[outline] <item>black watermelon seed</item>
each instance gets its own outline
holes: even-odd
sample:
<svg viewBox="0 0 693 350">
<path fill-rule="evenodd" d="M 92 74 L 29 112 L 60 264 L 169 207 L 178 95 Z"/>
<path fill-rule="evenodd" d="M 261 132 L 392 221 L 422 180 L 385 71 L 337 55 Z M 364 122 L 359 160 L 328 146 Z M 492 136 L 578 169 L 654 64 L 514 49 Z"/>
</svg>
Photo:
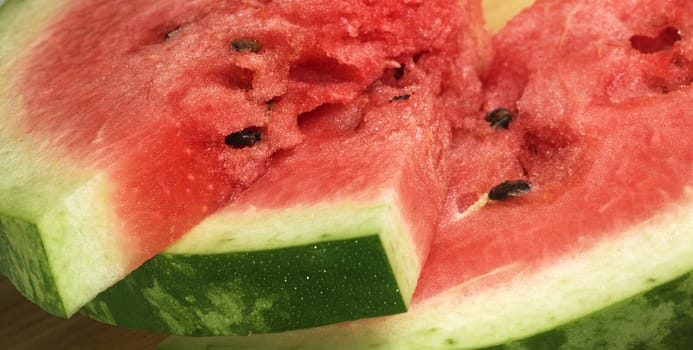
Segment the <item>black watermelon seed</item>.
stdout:
<svg viewBox="0 0 693 350">
<path fill-rule="evenodd" d="M 496 200 L 504 200 L 510 197 L 515 197 L 520 196 L 527 193 L 531 190 L 531 184 L 526 181 L 522 180 L 508 180 L 510 181 L 505 181 L 497 185 L 490 190 L 488 194 L 489 199 Z"/>
<path fill-rule="evenodd" d="M 238 38 L 234 39 L 231 43 L 231 49 L 238 52 L 243 51 L 253 52 L 256 53 L 260 51 L 263 47 L 262 43 L 258 39 L 246 37 Z"/>
<path fill-rule="evenodd" d="M 409 99 L 411 95 L 409 94 L 404 94 L 402 95 L 396 96 L 391 99 L 391 101 L 398 101 L 407 100 Z"/>
<path fill-rule="evenodd" d="M 258 142 L 262 140 L 262 134 L 259 128 L 255 127 L 250 127 L 240 131 L 232 133 L 226 136 L 225 140 L 225 144 L 233 148 L 237 149 L 244 148 L 252 146 Z"/>
<path fill-rule="evenodd" d="M 405 65 L 403 64 L 402 63 L 399 67 L 394 70 L 394 72 L 393 76 L 395 80 L 399 80 L 404 75 L 405 69 Z"/>
<path fill-rule="evenodd" d="M 510 121 L 512 120 L 512 116 L 511 112 L 504 108 L 499 108 L 494 110 L 493 110 L 486 115 L 485 121 L 489 122 L 492 128 L 499 128 L 508 129 Z"/>
</svg>

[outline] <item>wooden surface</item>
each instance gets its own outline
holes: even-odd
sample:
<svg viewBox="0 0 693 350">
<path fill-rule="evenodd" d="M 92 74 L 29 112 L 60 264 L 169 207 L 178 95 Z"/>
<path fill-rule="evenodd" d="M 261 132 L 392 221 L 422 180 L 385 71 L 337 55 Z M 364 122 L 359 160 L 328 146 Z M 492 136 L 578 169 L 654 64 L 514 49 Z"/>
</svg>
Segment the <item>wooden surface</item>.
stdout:
<svg viewBox="0 0 693 350">
<path fill-rule="evenodd" d="M 164 335 L 114 327 L 99 323 L 78 315 L 69 320 L 54 317 L 44 312 L 21 296 L 5 277 L 0 277 L 0 349 L 5 350 L 152 350 L 164 339 Z"/>
<path fill-rule="evenodd" d="M 157 344 L 164 339 L 164 335 L 141 331 L 131 330 L 104 325 L 78 315 L 68 320 L 53 317 L 30 303 L 17 292 L 7 279 L 0 277 L 0 350 L 150 350 L 155 349 Z M 507 19 L 532 2 L 532 0 L 484 0 L 484 8 L 488 20 L 487 27 L 496 32 Z"/>
</svg>

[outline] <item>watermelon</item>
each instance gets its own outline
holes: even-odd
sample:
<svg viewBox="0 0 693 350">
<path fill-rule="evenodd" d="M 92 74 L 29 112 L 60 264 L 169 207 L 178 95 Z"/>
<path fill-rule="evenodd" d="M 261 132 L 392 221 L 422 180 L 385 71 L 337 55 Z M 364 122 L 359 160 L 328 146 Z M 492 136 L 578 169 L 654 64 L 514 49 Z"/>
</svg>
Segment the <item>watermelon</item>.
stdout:
<svg viewBox="0 0 693 350">
<path fill-rule="evenodd" d="M 53 314 L 68 316 L 175 241 L 175 245 L 85 307 L 84 313 L 106 322 L 178 334 L 243 334 L 300 328 L 407 311 L 446 198 L 450 121 L 482 106 L 478 74 L 484 61 L 477 49 L 485 39 L 479 4 L 460 6 L 453 0 L 404 5 L 394 2 L 363 4 L 282 1 L 271 3 L 178 2 L 164 7 L 150 1 L 128 1 L 117 5 L 78 1 L 9 2 L 0 13 L 0 41 L 11 43 L 1 51 L 3 80 L 8 82 L 0 93 L 2 173 L 12 174 L 0 182 L 0 268 L 25 296 Z"/>
<path fill-rule="evenodd" d="M 442 118 L 453 126 L 448 138 L 451 148 L 445 170 L 450 179 L 445 209 L 407 313 L 305 330 L 247 337 L 171 338 L 161 349 L 417 349 L 493 347 L 502 348 L 690 348 L 693 253 L 690 150 L 684 119 L 690 92 L 690 27 L 685 19 L 693 12 L 686 1 L 571 1 L 540 1 L 494 38 L 492 62 L 477 61 L 484 70 L 484 108 L 456 107 L 456 118 Z M 58 208 L 73 209 L 87 198 L 94 198 L 88 203 L 111 203 L 96 199 L 105 180 L 82 168 L 66 168 L 49 146 L 28 156 L 12 157 L 13 166 L 31 164 L 26 176 L 38 184 L 52 184 L 47 195 L 22 188 L 24 198 L 39 194 L 60 200 Z M 191 233 L 152 261 L 161 260 L 129 283 L 142 285 L 167 281 L 175 286 L 177 276 L 158 279 L 153 275 L 185 272 L 166 270 L 166 260 L 182 259 L 193 255 L 219 255 L 208 242 L 196 251 L 201 236 L 219 242 L 214 230 L 225 218 L 249 218 L 251 227 L 263 227 L 273 215 L 253 217 L 252 213 L 231 204 L 194 224 Z M 307 136 L 300 144 L 277 146 L 278 156 L 269 159 L 254 176 L 231 195 L 234 201 L 252 203 L 257 184 L 292 173 L 291 164 L 301 164 L 309 150 L 320 151 L 322 144 Z M 21 215 L 47 204 L 23 202 L 13 217 L 5 220 L 3 232 L 24 232 L 44 228 Z M 122 317 L 112 313 L 127 301 L 116 294 L 133 292 L 116 287 L 114 294 L 95 301 L 87 311 L 114 319 Z M 308 125 L 298 128 L 301 135 L 326 132 L 322 119 L 309 115 Z M 233 50 L 262 52 L 259 42 L 247 38 L 231 44 Z M 299 216 L 322 212 L 314 206 L 292 217 L 291 226 L 308 222 Z M 390 96 L 390 103 L 414 102 L 419 93 Z M 251 143 L 258 141 L 257 129 L 249 128 L 239 138 Z M 185 29 L 172 26 L 162 30 L 165 39 L 174 38 Z M 11 146 L 29 154 L 36 145 L 17 142 Z M 10 261 L 4 267 L 22 263 L 45 267 L 45 261 Z M 156 304 L 158 312 L 182 302 L 169 299 L 169 304 Z M 320 245 L 303 245 L 304 251 L 327 249 Z M 6 98 L 6 110 L 19 108 Z M 257 312 L 241 322 L 254 323 Z M 336 207 L 337 212 L 347 212 L 354 207 Z M 256 328 L 271 332 L 265 323 Z M 352 131 L 366 134 L 369 127 Z M 184 319 L 186 314 L 168 313 Z M 249 263 L 262 261 L 250 256 Z M 383 125 L 371 129 L 377 134 Z M 466 96 L 476 101 L 474 92 Z"/>
<path fill-rule="evenodd" d="M 539 0 L 493 38 L 493 57 L 484 78 L 487 112 L 469 116 L 453 133 L 452 177 L 447 216 L 442 221 L 408 313 L 305 330 L 247 337 L 171 338 L 159 347 L 166 350 L 225 349 L 578 349 L 689 349 L 693 343 L 693 193 L 692 140 L 687 134 L 685 117 L 692 97 L 692 26 L 693 4 L 688 1 L 577 1 Z M 494 121 L 505 115 L 512 116 L 506 127 L 489 127 L 486 117 Z"/>
</svg>

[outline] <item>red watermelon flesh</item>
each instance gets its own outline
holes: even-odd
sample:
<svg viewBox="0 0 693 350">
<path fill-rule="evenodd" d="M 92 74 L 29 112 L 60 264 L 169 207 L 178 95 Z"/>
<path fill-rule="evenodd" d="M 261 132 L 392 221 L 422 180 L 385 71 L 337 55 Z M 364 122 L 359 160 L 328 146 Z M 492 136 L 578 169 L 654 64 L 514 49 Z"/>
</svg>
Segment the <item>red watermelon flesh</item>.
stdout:
<svg viewBox="0 0 693 350">
<path fill-rule="evenodd" d="M 44 146 L 90 168 L 107 169 L 116 183 L 113 199 L 124 222 L 134 267 L 171 243 L 204 217 L 229 202 L 266 172 L 270 157 L 279 150 L 290 149 L 304 140 L 296 117 L 325 104 L 350 105 L 372 84 L 406 58 L 434 51 L 454 52 L 459 46 L 446 41 L 451 28 L 448 24 L 432 23 L 426 16 L 446 17 L 451 6 L 412 4 L 404 7 L 391 2 L 363 3 L 341 2 L 325 7 L 324 1 L 304 2 L 243 3 L 210 1 L 173 3 L 163 7 L 149 2 L 133 1 L 113 5 L 74 0 L 40 40 L 23 64 L 22 95 L 28 96 L 23 123 L 32 134 L 41 135 Z M 225 144 L 225 136 L 251 127 L 260 129 L 263 140 L 251 147 L 234 149 Z M 234 40 L 258 39 L 262 46 L 258 51 L 232 48 Z"/>
<path fill-rule="evenodd" d="M 455 45 L 454 40 L 464 39 L 475 45 L 485 36 L 462 35 L 460 39 L 452 31 L 445 44 L 440 46 L 433 52 L 424 52 L 411 57 L 400 57 L 404 73 L 400 78 L 393 78 L 391 68 L 356 100 L 348 104 L 328 103 L 298 117 L 299 127 L 305 137 L 304 142 L 291 150 L 278 153 L 271 161 L 269 171 L 251 187 L 221 211 L 235 212 L 251 207 L 266 209 L 278 209 L 347 199 L 351 201 L 368 201 L 382 194 L 383 189 L 395 189 L 409 228 L 414 235 L 414 243 L 422 263 L 428 255 L 431 237 L 437 223 L 448 182 L 447 168 L 449 159 L 450 123 L 458 123 L 461 117 L 481 108 L 480 87 L 475 68 L 479 63 L 479 53 L 469 50 L 469 43 Z M 458 20 L 454 27 L 466 27 L 463 13 L 454 11 L 456 4 L 451 4 L 451 11 Z M 478 8 L 469 5 L 468 13 L 478 13 Z"/>
<path fill-rule="evenodd" d="M 453 143 L 451 218 L 442 222 L 440 235 L 424 268 L 415 300 L 422 301 L 444 290 L 492 272 L 507 269 L 505 277 L 488 278 L 488 284 L 499 283 L 518 271 L 548 266 L 560 258 L 588 249 L 597 242 L 618 238 L 618 232 L 667 210 L 688 198 L 693 178 L 693 140 L 688 135 L 686 118 L 692 91 L 689 85 L 693 76 L 692 26 L 687 16 L 693 13 L 693 4 L 686 1 L 657 2 L 653 1 L 539 1 L 494 38 L 494 58 L 486 77 L 487 110 L 502 107 L 512 110 L 515 115 L 507 130 L 486 128 L 481 117 L 456 131 Z M 472 209 L 460 220 L 460 215 L 495 185 L 510 179 L 523 179 L 533 184 L 531 193 L 506 201 L 491 201 L 479 210 Z"/>
</svg>

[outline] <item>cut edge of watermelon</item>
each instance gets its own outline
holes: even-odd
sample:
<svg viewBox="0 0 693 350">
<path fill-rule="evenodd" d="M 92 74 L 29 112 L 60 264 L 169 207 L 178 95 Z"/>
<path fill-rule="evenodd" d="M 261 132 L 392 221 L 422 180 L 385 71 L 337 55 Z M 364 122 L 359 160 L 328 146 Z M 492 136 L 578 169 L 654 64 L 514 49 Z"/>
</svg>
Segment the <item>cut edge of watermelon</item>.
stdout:
<svg viewBox="0 0 693 350">
<path fill-rule="evenodd" d="M 539 269 L 518 263 L 496 269 L 430 298 L 413 304 L 407 313 L 383 318 L 345 323 L 313 329 L 248 337 L 208 337 L 204 338 L 172 337 L 160 345 L 162 350 L 184 349 L 188 350 L 207 349 L 211 346 L 234 348 L 250 347 L 254 349 L 334 349 L 338 348 L 369 349 L 473 348 L 492 346 L 526 338 L 588 316 L 687 274 L 693 270 L 693 190 L 686 188 L 687 197 L 685 202 L 674 204 L 667 210 L 643 222 L 621 231 L 618 235 L 605 238 L 588 250 L 567 254 L 555 261 L 548 261 Z"/>
<path fill-rule="evenodd" d="M 0 214 L 0 224 L 4 251 L 0 260 L 0 269 L 23 295 L 52 314 L 63 317 L 69 317 L 106 288 L 119 280 L 132 268 L 128 263 L 131 259 L 119 249 L 112 249 L 123 245 L 116 235 L 111 235 L 118 229 L 109 226 L 114 222 L 112 208 L 107 207 L 109 194 L 106 176 L 97 176 L 66 196 L 36 219 L 27 220 Z M 76 263 L 70 256 L 81 256 L 80 263 Z"/>
<path fill-rule="evenodd" d="M 377 233 L 392 267 L 398 285 L 406 305 L 410 303 L 421 268 L 421 262 L 411 239 L 402 239 L 411 236 L 403 219 L 397 195 L 390 191 L 384 191 L 380 195 L 369 201 L 333 201 L 282 209 L 272 209 L 258 210 L 253 207 L 238 211 L 234 210 L 223 210 L 207 218 L 179 240 L 167 248 L 164 253 L 172 255 L 211 254 L 278 249 L 315 243 L 353 239 L 367 235 Z"/>
<path fill-rule="evenodd" d="M 406 312 L 411 301 L 422 264 L 410 238 L 397 195 L 390 189 L 385 189 L 363 200 L 339 199 L 281 209 L 233 208 L 219 211 L 206 219 L 180 240 L 133 272 L 122 281 L 98 296 L 82 310 L 83 314 L 109 324 L 184 335 L 217 335 L 265 333 L 307 328 L 351 320 Z M 233 307 L 217 318 L 211 316 L 219 313 L 221 298 Z M 194 287 L 204 283 L 204 288 Z"/>
</svg>

